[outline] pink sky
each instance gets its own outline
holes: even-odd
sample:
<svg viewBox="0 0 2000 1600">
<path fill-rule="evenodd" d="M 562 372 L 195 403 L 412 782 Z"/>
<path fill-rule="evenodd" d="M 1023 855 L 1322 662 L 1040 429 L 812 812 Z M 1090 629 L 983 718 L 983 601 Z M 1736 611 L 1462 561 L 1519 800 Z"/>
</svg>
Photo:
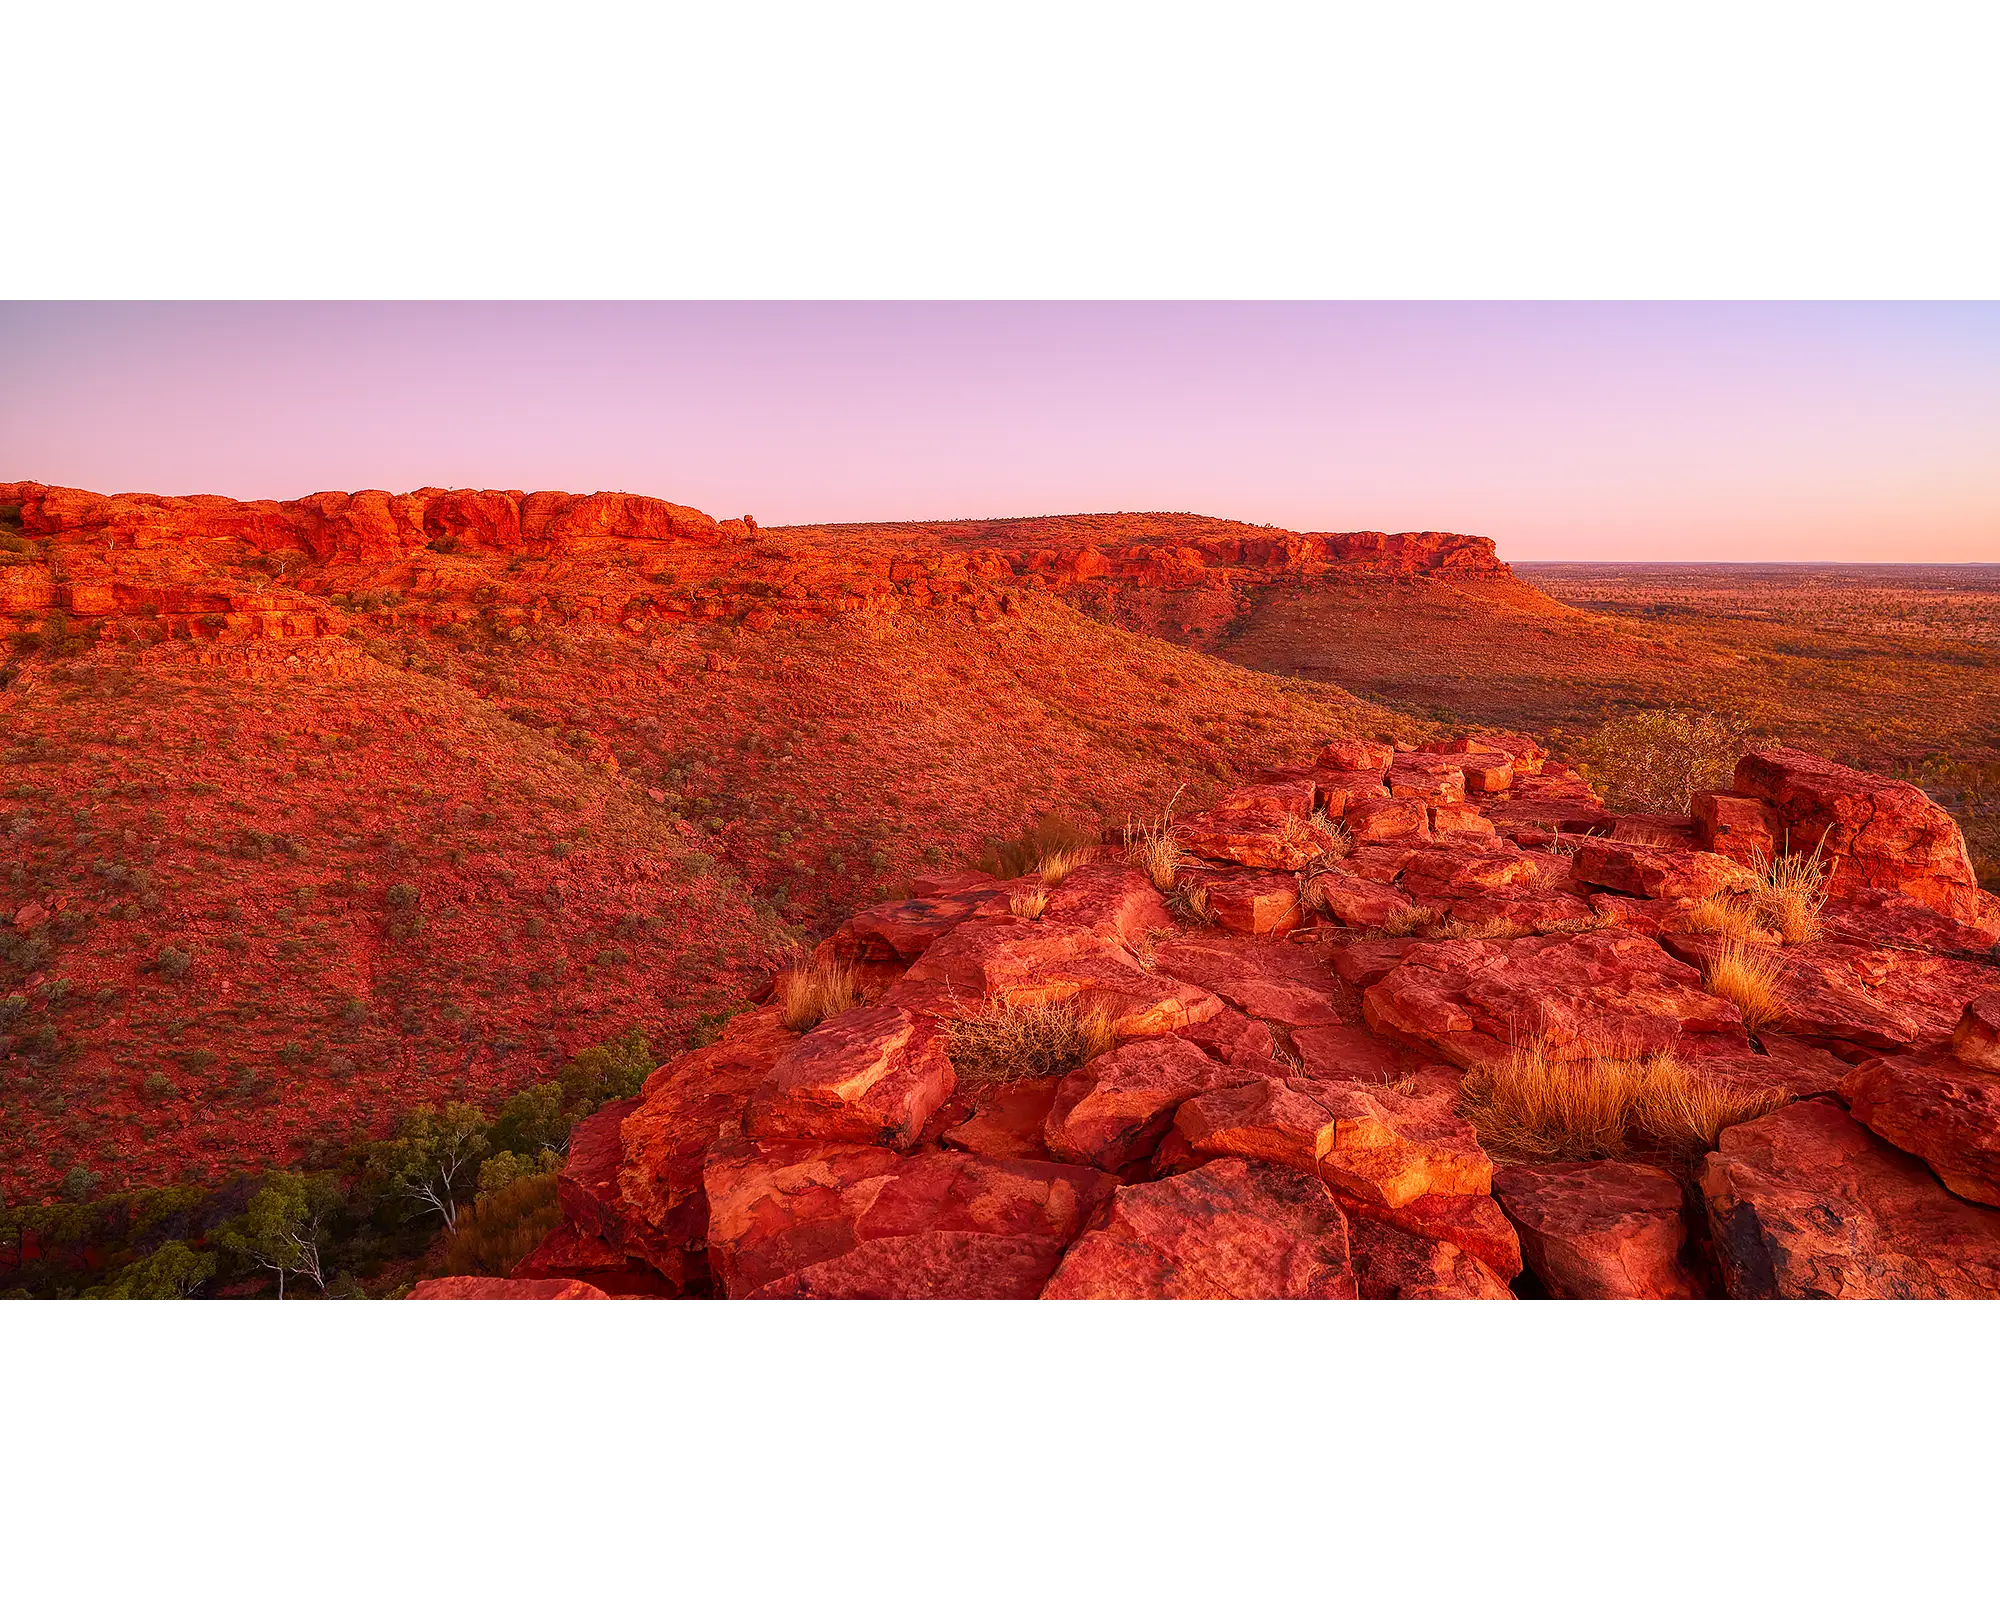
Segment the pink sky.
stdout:
<svg viewBox="0 0 2000 1600">
<path fill-rule="evenodd" d="M 632 490 L 770 524 L 1125 510 L 1190 510 L 1303 530 L 1439 528 L 1493 537 L 1507 559 L 2000 561 L 2000 305 L 1793 303 L 15 303 L 0 305 L 0 475 L 98 489 L 288 498 L 323 488 L 451 486 Z"/>
</svg>

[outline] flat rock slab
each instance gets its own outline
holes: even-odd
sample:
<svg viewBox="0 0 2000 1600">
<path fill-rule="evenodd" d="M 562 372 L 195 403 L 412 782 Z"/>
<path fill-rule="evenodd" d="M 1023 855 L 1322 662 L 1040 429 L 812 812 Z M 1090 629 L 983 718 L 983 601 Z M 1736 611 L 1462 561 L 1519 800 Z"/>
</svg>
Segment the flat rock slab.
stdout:
<svg viewBox="0 0 2000 1600">
<path fill-rule="evenodd" d="M 1301 926 L 1303 915 L 1296 878 L 1289 874 L 1248 870 L 1205 874 L 1198 881 L 1206 892 L 1209 907 L 1220 926 L 1232 933 L 1248 936 L 1276 935 Z"/>
<path fill-rule="evenodd" d="M 1060 1239 L 955 1231 L 934 1232 L 865 1240 L 838 1256 L 803 1267 L 765 1283 L 744 1297 L 752 1299 L 927 1299 L 931 1300 L 1030 1299 L 1038 1297 L 1064 1254 Z"/>
<path fill-rule="evenodd" d="M 895 1005 L 855 1007 L 825 1019 L 786 1048 L 751 1096 L 744 1114 L 744 1130 L 751 1138 L 819 1142 L 875 1142 L 906 1150 L 920 1139 L 926 1122 L 950 1097 L 957 1081 L 935 1024 Z"/>
<path fill-rule="evenodd" d="M 1344 1191 L 1338 1201 L 1351 1220 L 1378 1223 L 1422 1239 L 1449 1244 L 1488 1267 L 1503 1283 L 1510 1283 L 1523 1271 L 1523 1255 L 1516 1231 L 1499 1204 L 1491 1195 L 1426 1194 L 1399 1208 L 1381 1206 Z"/>
<path fill-rule="evenodd" d="M 1183 1038 L 1136 1040 L 1105 1053 L 1060 1080 L 1043 1131 L 1048 1150 L 1058 1160 L 1114 1172 L 1151 1156 L 1181 1105 L 1194 1095 L 1259 1079 L 1260 1068 L 1225 1065 Z"/>
<path fill-rule="evenodd" d="M 1349 1216 L 1350 1250 L 1361 1298 L 1371 1300 L 1512 1300 L 1514 1296 L 1506 1281 L 1486 1263 L 1449 1242 L 1429 1239 L 1359 1216 Z"/>
<path fill-rule="evenodd" d="M 1176 925 L 1163 897 L 1143 873 L 1119 865 L 1088 865 L 1078 869 L 1048 893 L 1048 901 L 1039 921 L 1050 926 L 1070 925 L 1081 926 L 1128 945 L 1136 945 L 1150 932 L 1170 930 Z"/>
<path fill-rule="evenodd" d="M 1970 1066 L 1944 1052 L 1884 1057 L 1853 1069 L 1840 1080 L 1839 1093 L 1854 1118 L 1890 1144 L 1920 1158 L 1955 1195 L 1989 1206 L 2000 1206 L 2000 1076 Z"/>
<path fill-rule="evenodd" d="M 763 1143 L 740 1139 L 718 1143 L 711 1149 L 704 1174 L 710 1212 L 708 1243 L 712 1269 L 731 1298 L 742 1298 L 791 1275 L 822 1266 L 875 1241 L 938 1233 L 991 1235 L 1054 1244 L 1036 1256 L 1050 1265 L 1116 1187 L 1115 1179 L 1095 1169 L 1047 1162 L 1002 1160 L 956 1151 L 923 1151 L 907 1156 L 878 1146 Z M 874 1246 L 860 1266 L 896 1255 Z M 1018 1263 L 1035 1252 L 1014 1251 L 1007 1258 Z"/>
<path fill-rule="evenodd" d="M 1682 1259 L 1687 1239 L 1681 1185 L 1671 1174 L 1653 1166 L 1619 1161 L 1585 1161 L 1500 1167 L 1494 1177 L 1494 1196 L 1518 1232 L 1524 1260 L 1555 1299 L 1683 1299 L 1700 1297 L 1700 1285 Z"/>
<path fill-rule="evenodd" d="M 939 1137 L 945 1146 L 1001 1159 L 1044 1160 L 1050 1158 L 1042 1132 L 1061 1080 L 1048 1078 L 984 1086 L 972 1095 L 947 1104 Z"/>
<path fill-rule="evenodd" d="M 1263 1079 L 1194 1096 L 1181 1106 L 1173 1125 L 1193 1154 L 1205 1156 L 1239 1156 L 1293 1167 L 1390 1209 L 1405 1206 L 1423 1194 L 1481 1194 L 1489 1192 L 1493 1167 L 1468 1127 L 1437 1099 L 1401 1094 L 1385 1086 L 1294 1078 L 1287 1080 Z"/>
<path fill-rule="evenodd" d="M 1515 1042 L 1541 1036 L 1558 1048 L 1605 1040 L 1632 1052 L 1676 1047 L 1688 1032 L 1706 1032 L 1748 1044 L 1736 1007 L 1704 991 L 1697 973 L 1645 936 L 1611 929 L 1569 936 L 1419 944 L 1365 993 L 1363 1014 L 1373 1030 L 1400 1043 L 1434 1048 L 1460 1066 L 1493 1065 L 1509 1058 Z"/>
<path fill-rule="evenodd" d="M 501 1301 L 562 1300 L 603 1300 L 612 1298 L 603 1290 L 580 1280 L 558 1278 L 516 1279 L 473 1276 L 450 1276 L 419 1282 L 409 1293 L 407 1300 L 478 1300 Z"/>
<path fill-rule="evenodd" d="M 1070 1247 L 1042 1294 L 1049 1299 L 1354 1299 L 1358 1291 L 1349 1261 L 1347 1220 L 1319 1182 L 1295 1170 L 1226 1158 L 1179 1176 L 1118 1190 L 1102 1226 L 1085 1232 Z"/>
<path fill-rule="evenodd" d="M 1010 1006 L 1071 1000 L 1107 1015 L 1120 1037 L 1164 1034 L 1204 1020 L 1220 1011 L 1222 1001 L 1210 992 L 1146 970 L 1120 943 L 1088 927 L 1049 925 L 1010 916 L 970 922 L 938 940 L 883 997 L 884 1002 L 936 1018 L 964 1016 L 994 1004 Z"/>
<path fill-rule="evenodd" d="M 1836 1106 L 1807 1100 L 1726 1130 L 1702 1168 L 1701 1185 L 1720 1271 L 1730 1297 L 1752 1299 L 1983 1299 L 2000 1297 L 2000 1213 L 1951 1196 L 1922 1162 L 1880 1140 Z"/>
<path fill-rule="evenodd" d="M 1650 843 L 1591 838 L 1578 845 L 1570 868 L 1576 881 L 1623 893 L 1657 899 L 1701 899 L 1717 893 L 1754 889 L 1756 876 L 1739 863 L 1714 852 L 1673 848 Z"/>
<path fill-rule="evenodd" d="M 975 915 L 1004 913 L 1007 907 L 1012 886 L 992 884 L 954 894 L 887 902 L 864 908 L 847 919 L 826 942 L 831 954 L 845 960 L 863 962 L 891 961 L 905 963 L 915 960 L 938 939 Z"/>
<path fill-rule="evenodd" d="M 1250 1017 L 1288 1027 L 1325 1027 L 1353 1019 L 1351 1002 L 1343 1003 L 1342 985 L 1321 953 L 1310 946 L 1281 941 L 1254 941 L 1211 935 L 1193 935 L 1160 942 L 1152 952 L 1153 970 L 1216 993 Z"/>
</svg>

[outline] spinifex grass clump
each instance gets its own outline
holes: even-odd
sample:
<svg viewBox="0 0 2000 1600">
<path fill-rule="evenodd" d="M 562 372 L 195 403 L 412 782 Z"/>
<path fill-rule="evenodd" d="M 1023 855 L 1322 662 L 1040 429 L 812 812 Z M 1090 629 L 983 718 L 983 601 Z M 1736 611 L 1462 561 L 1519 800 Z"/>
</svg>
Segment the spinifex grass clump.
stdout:
<svg viewBox="0 0 2000 1600">
<path fill-rule="evenodd" d="M 979 869 L 1001 879 L 1014 879 L 1030 873 L 1041 873 L 1050 862 L 1067 863 L 1069 870 L 1087 860 L 1100 842 L 1100 831 L 1077 819 L 1052 810 L 1045 812 L 1024 828 L 1014 840 L 989 839 L 973 864 Z"/>
<path fill-rule="evenodd" d="M 1502 1064 L 1471 1070 L 1461 1085 L 1461 1109 L 1488 1153 L 1507 1160 L 1589 1159 L 1626 1153 L 1636 1138 L 1683 1153 L 1712 1147 L 1723 1128 L 1776 1110 L 1789 1098 L 1780 1090 L 1741 1090 L 1699 1073 L 1669 1050 L 1640 1052 L 1620 1048 L 1614 1040 L 1578 1041 L 1560 1051 L 1548 1037 L 1539 1034 L 1515 1048 Z"/>
<path fill-rule="evenodd" d="M 1093 859 L 1095 852 L 1091 846 L 1050 849 L 1042 855 L 1036 865 L 1036 871 L 1043 885 L 1052 888 L 1060 885 L 1076 870 Z"/>
<path fill-rule="evenodd" d="M 1176 887 L 1182 856 L 1181 850 L 1173 834 L 1172 812 L 1181 791 L 1177 790 L 1174 797 L 1155 821 L 1129 821 L 1122 832 L 1126 864 L 1144 872 L 1160 893 L 1169 893 Z"/>
<path fill-rule="evenodd" d="M 1049 897 L 1045 886 L 1037 886 L 1032 888 L 1018 889 L 1011 893 L 1008 904 L 1011 914 L 1030 920 L 1038 919 L 1046 909 Z"/>
<path fill-rule="evenodd" d="M 1764 937 L 1764 930 L 1754 903 L 1746 896 L 1733 896 L 1726 892 L 1718 892 L 1690 906 L 1684 915 L 1685 930 L 1696 935 L 1711 935 L 1751 943 Z"/>
<path fill-rule="evenodd" d="M 1072 1000 L 1035 1002 L 1019 1005 L 993 1004 L 976 1013 L 947 1022 L 942 1029 L 948 1056 L 961 1084 L 1003 1083 L 1065 1074 L 1112 1047 L 1115 1040 L 1113 1024 L 1101 1011 Z"/>
<path fill-rule="evenodd" d="M 1783 959 L 1766 947 L 1727 939 L 1708 960 L 1703 980 L 1709 992 L 1735 1005 L 1747 1027 L 1756 1032 L 1776 1022 L 1784 1013 L 1783 997 L 1786 984 L 1786 970 Z"/>
<path fill-rule="evenodd" d="M 779 977 L 777 986 L 782 1006 L 781 1017 L 784 1026 L 796 1032 L 805 1033 L 829 1017 L 851 1008 L 859 1003 L 859 988 L 852 964 L 836 961 L 815 961 L 805 956 Z"/>
<path fill-rule="evenodd" d="M 1827 898 L 1828 866 L 1822 855 L 1823 840 L 1808 854 L 1781 853 L 1774 858 L 1758 857 L 1759 882 L 1751 897 L 1757 916 L 1789 945 L 1808 943 L 1821 936 L 1820 918 Z"/>
</svg>

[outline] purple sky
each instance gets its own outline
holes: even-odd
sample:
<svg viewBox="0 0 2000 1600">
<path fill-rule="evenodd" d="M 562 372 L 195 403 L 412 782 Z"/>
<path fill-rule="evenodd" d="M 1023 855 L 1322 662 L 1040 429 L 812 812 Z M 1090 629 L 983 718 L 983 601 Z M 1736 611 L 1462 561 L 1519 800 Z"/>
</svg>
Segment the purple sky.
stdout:
<svg viewBox="0 0 2000 1600">
<path fill-rule="evenodd" d="M 1790 303 L 589 303 L 0 304 L 0 475 L 98 489 L 288 498 L 323 488 L 451 486 L 633 490 L 768 524 L 1117 510 L 1190 510 L 1304 530 L 1440 528 L 1494 537 L 1509 559 L 2000 561 L 2000 305 Z"/>
</svg>

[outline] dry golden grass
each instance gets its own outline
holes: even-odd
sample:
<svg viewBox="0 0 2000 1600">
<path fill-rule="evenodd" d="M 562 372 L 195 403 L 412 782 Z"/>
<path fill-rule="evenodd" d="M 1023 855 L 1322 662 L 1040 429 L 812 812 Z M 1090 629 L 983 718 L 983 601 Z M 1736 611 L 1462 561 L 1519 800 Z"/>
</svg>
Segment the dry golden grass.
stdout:
<svg viewBox="0 0 2000 1600">
<path fill-rule="evenodd" d="M 1182 852 L 1172 833 L 1172 811 L 1181 791 L 1177 790 L 1173 799 L 1155 821 L 1128 821 L 1123 834 L 1126 863 L 1145 873 L 1158 891 L 1166 894 L 1175 888 L 1182 859 Z"/>
<path fill-rule="evenodd" d="M 1437 909 L 1412 905 L 1393 909 L 1381 925 L 1381 933 L 1391 937 L 1426 936 L 1430 934 L 1441 919 Z"/>
<path fill-rule="evenodd" d="M 1759 884 L 1752 897 L 1757 915 L 1789 945 L 1808 943 L 1821 936 L 1821 916 L 1827 897 L 1828 868 L 1819 845 L 1808 855 L 1781 853 L 1776 858 L 1759 858 L 1758 867 Z"/>
<path fill-rule="evenodd" d="M 1331 819 L 1322 811 L 1315 811 L 1308 817 L 1302 818 L 1289 814 L 1282 818 L 1278 830 L 1279 841 L 1287 846 L 1302 847 L 1310 852 L 1314 860 L 1338 860 L 1349 856 L 1354 848 L 1352 836 L 1342 823 Z"/>
<path fill-rule="evenodd" d="M 961 1085 L 1003 1083 L 1065 1074 L 1112 1047 L 1116 1040 L 1112 1022 L 1101 1011 L 1070 1000 L 1010 1006 L 1001 1004 L 947 1022 L 942 1030 L 948 1055 Z"/>
<path fill-rule="evenodd" d="M 1782 959 L 1765 947 L 1729 939 L 1710 958 L 1703 978 L 1708 992 L 1735 1004 L 1746 1026 L 1755 1032 L 1776 1022 L 1784 1013 L 1783 997 L 1786 984 L 1786 970 Z"/>
<path fill-rule="evenodd" d="M 1709 896 L 1688 908 L 1684 916 L 1686 931 L 1700 935 L 1714 935 L 1745 942 L 1754 942 L 1761 938 L 1764 931 L 1753 902 L 1747 898 L 1733 896 L 1724 891 Z"/>
<path fill-rule="evenodd" d="M 782 1005 L 781 1018 L 784 1026 L 796 1032 L 805 1033 L 829 1017 L 858 1005 L 860 999 L 857 978 L 850 963 L 834 961 L 816 962 L 804 956 L 779 978 L 777 986 Z"/>
<path fill-rule="evenodd" d="M 1512 938 L 1521 935 L 1524 930 L 1508 918 L 1493 916 L 1470 921 L 1464 921 L 1448 914 L 1437 926 L 1436 933 L 1439 938 L 1449 940 L 1486 940 Z"/>
<path fill-rule="evenodd" d="M 1031 920 L 1038 919 L 1046 909 L 1049 897 L 1045 886 L 1026 889 L 1016 889 L 1009 897 L 1009 910 L 1013 915 Z"/>
<path fill-rule="evenodd" d="M 1635 1135 L 1682 1154 L 1711 1147 L 1724 1128 L 1778 1109 L 1789 1098 L 1780 1090 L 1743 1091 L 1704 1076 L 1667 1051 L 1640 1055 L 1605 1044 L 1585 1045 L 1575 1054 L 1559 1055 L 1543 1037 L 1518 1045 L 1503 1065 L 1469 1071 L 1461 1086 L 1460 1108 L 1489 1154 L 1504 1160 L 1586 1159 L 1624 1154 Z"/>
<path fill-rule="evenodd" d="M 1216 915 L 1210 906 L 1206 887 L 1200 883 L 1182 882 L 1168 896 L 1168 905 L 1171 912 L 1183 920 L 1202 925 L 1212 925 L 1216 920 Z"/>
<path fill-rule="evenodd" d="M 1058 886 L 1076 870 L 1094 859 L 1095 851 L 1090 846 L 1051 849 L 1041 856 L 1036 865 L 1037 874 L 1044 885 L 1051 888 Z"/>
</svg>

